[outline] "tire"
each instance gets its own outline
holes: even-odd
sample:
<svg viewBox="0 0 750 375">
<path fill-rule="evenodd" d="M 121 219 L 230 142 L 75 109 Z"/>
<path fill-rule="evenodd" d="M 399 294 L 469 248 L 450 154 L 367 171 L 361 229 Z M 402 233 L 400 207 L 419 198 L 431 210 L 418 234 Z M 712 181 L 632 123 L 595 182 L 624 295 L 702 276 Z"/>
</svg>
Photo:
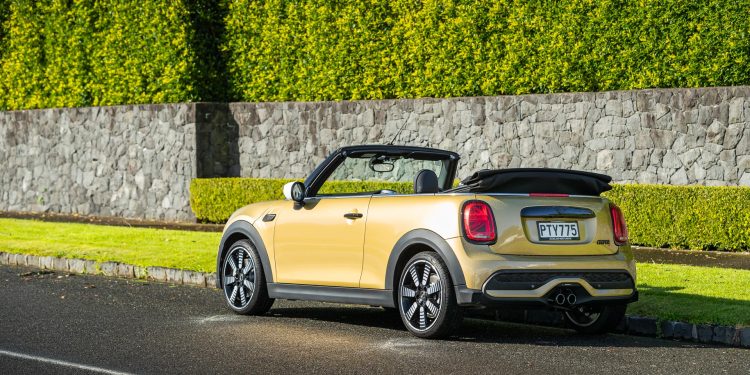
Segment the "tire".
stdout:
<svg viewBox="0 0 750 375">
<path fill-rule="evenodd" d="M 441 259 L 433 252 L 420 252 L 410 259 L 402 270 L 398 285 L 397 306 L 402 321 L 408 330 L 417 337 L 429 339 L 444 338 L 461 325 L 462 318 L 462 312 L 457 304 L 453 285 L 447 268 Z"/>
<path fill-rule="evenodd" d="M 251 241 L 245 239 L 233 242 L 222 261 L 221 276 L 221 282 L 224 300 L 228 308 L 237 314 L 248 315 L 260 315 L 266 313 L 272 306 L 274 299 L 269 298 L 265 277 L 258 253 Z"/>
<path fill-rule="evenodd" d="M 590 334 L 603 334 L 613 331 L 624 318 L 627 306 L 626 304 L 614 304 L 609 305 L 586 307 L 579 307 L 576 312 L 570 312 L 566 311 L 564 314 L 566 321 L 570 327 L 581 333 Z"/>
</svg>

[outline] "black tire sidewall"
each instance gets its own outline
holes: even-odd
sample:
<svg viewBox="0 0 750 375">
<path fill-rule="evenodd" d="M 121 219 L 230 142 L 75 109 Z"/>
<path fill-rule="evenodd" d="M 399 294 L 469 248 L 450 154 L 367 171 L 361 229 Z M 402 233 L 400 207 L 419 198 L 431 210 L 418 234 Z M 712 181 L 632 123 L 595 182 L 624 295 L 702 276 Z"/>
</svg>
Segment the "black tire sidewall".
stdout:
<svg viewBox="0 0 750 375">
<path fill-rule="evenodd" d="M 448 335 L 460 324 L 461 318 L 460 310 L 457 305 L 452 282 L 451 277 L 443 261 L 434 252 L 421 252 L 412 257 L 405 265 L 401 271 L 397 286 L 397 310 L 405 327 L 413 334 L 418 337 L 425 338 L 441 338 Z M 442 281 L 441 296 L 441 307 L 437 317 L 429 328 L 425 330 L 418 330 L 413 328 L 406 317 L 401 301 L 402 299 L 401 289 L 405 275 L 410 266 L 417 261 L 426 261 L 430 263 Z"/>
<path fill-rule="evenodd" d="M 242 239 L 233 243 L 222 259 L 221 277 L 221 282 L 222 294 L 224 301 L 228 308 L 238 314 L 248 315 L 265 313 L 270 308 L 270 304 L 274 300 L 269 301 L 266 282 L 262 264 L 256 248 L 251 241 Z M 224 271 L 226 258 L 238 247 L 246 249 L 250 254 L 255 266 L 255 288 L 248 304 L 243 308 L 237 308 L 230 303 L 226 295 L 224 288 Z"/>
</svg>

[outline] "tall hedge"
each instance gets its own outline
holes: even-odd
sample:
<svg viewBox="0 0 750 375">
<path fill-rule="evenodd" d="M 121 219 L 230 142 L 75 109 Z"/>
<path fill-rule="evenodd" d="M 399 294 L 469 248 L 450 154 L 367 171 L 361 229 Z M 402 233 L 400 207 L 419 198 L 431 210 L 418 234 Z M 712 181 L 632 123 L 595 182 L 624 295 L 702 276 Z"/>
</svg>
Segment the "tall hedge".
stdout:
<svg viewBox="0 0 750 375">
<path fill-rule="evenodd" d="M 223 100 L 226 90 L 226 78 L 221 74 L 223 57 L 218 51 L 218 41 L 223 33 L 221 5 L 211 0 L 179 0 L 167 2 L 152 0 L 14 0 L 9 3 L 4 29 L 7 34 L 4 43 L 0 40 L 0 65 L 4 74 L 0 77 L 0 109 L 14 109 L 191 101 L 211 99 Z M 208 34 L 213 34 L 213 41 L 203 40 Z"/>
<path fill-rule="evenodd" d="M 616 184 L 605 196 L 620 206 L 626 218 L 632 243 L 645 246 L 738 251 L 750 251 L 750 187 L 676 186 L 628 184 Z M 291 180 L 243 178 L 216 178 L 212 179 L 193 179 L 190 186 L 191 208 L 200 221 L 215 222 L 225 222 L 236 209 L 251 203 L 282 199 L 281 187 Z M 361 191 L 372 191 L 382 189 L 389 189 L 405 193 L 412 192 L 412 183 L 334 182 L 327 183 L 325 193 Z"/>
<path fill-rule="evenodd" d="M 725 1 L 645 0 L 579 0 L 561 1 L 517 0 L 176 0 L 167 2 L 154 0 L 0 0 L 0 109 L 190 101 L 246 100 L 251 101 L 364 99 L 463 96 L 629 89 L 655 87 L 689 87 L 750 84 L 750 0 Z"/>
<path fill-rule="evenodd" d="M 610 0 L 531 1 L 525 0 L 339 0 L 236 0 L 231 2 L 226 22 L 227 34 L 224 47 L 229 54 L 229 72 L 232 87 L 240 98 L 250 101 L 309 100 L 461 96 L 631 89 L 654 87 L 687 87 L 749 84 L 750 80 L 750 1 Z"/>
</svg>

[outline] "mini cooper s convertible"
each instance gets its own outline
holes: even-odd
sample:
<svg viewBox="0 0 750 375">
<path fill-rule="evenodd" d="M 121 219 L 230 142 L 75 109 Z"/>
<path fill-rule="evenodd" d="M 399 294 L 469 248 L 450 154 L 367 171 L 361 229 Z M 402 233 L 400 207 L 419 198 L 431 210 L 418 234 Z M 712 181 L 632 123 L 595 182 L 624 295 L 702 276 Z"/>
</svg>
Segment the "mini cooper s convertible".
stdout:
<svg viewBox="0 0 750 375">
<path fill-rule="evenodd" d="M 578 171 L 528 168 L 478 171 L 454 187 L 459 154 L 430 148 L 383 145 L 370 145 L 339 148 L 317 167 L 304 182 L 291 182 L 283 187 L 284 200 L 251 204 L 236 211 L 225 226 L 217 257 L 217 283 L 229 308 L 238 314 L 264 314 L 276 299 L 310 300 L 377 306 L 398 312 L 407 329 L 420 338 L 444 337 L 460 324 L 463 310 L 474 308 L 539 308 L 560 310 L 571 327 L 584 333 L 601 333 L 613 329 L 624 316 L 627 304 L 637 300 L 635 264 L 628 241 L 627 227 L 620 209 L 599 194 L 611 188 L 609 176 Z M 402 189 L 382 189 L 383 185 Z"/>
</svg>

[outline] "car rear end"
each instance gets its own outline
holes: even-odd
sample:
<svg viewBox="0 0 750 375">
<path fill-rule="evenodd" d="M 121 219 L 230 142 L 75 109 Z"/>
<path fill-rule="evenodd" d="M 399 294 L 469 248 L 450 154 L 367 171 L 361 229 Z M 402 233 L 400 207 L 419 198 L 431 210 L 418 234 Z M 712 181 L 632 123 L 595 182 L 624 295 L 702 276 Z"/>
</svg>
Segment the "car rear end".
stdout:
<svg viewBox="0 0 750 375">
<path fill-rule="evenodd" d="M 631 253 L 625 220 L 618 207 L 603 197 L 561 194 L 514 194 L 502 193 L 498 194 L 478 194 L 463 204 L 461 211 L 462 236 L 454 241 L 462 249 L 460 257 L 468 287 L 458 291 L 458 303 L 464 305 L 511 305 L 531 307 L 549 307 L 565 311 L 572 311 L 587 306 L 625 304 L 637 300 L 635 263 Z"/>
</svg>

